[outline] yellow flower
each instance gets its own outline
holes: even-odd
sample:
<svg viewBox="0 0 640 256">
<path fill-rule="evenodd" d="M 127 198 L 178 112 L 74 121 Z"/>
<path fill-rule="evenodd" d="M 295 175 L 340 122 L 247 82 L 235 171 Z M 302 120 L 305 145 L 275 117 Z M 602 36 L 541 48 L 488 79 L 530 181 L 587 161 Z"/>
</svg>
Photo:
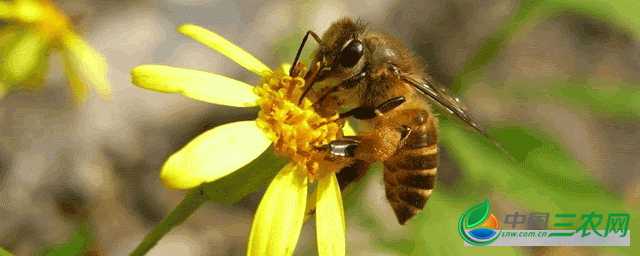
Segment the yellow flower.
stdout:
<svg viewBox="0 0 640 256">
<path fill-rule="evenodd" d="M 49 54 L 54 49 L 60 50 L 63 54 L 65 70 L 75 96 L 81 101 L 85 100 L 87 83 L 93 84 L 100 94 L 106 96 L 110 95 L 110 86 L 106 78 L 107 64 L 102 56 L 73 31 L 72 24 L 66 16 L 56 9 L 53 3 L 47 0 L 17 0 L 12 2 L 0 1 L 0 19 L 7 24 L 0 31 L 0 62 L 0 98 L 10 89 L 21 87 L 35 89 L 40 87 L 45 73 Z"/>
<path fill-rule="evenodd" d="M 345 165 L 323 160 L 327 153 L 317 152 L 317 148 L 343 135 L 340 126 L 334 122 L 338 116 L 323 118 L 316 113 L 306 98 L 300 106 L 295 103 L 301 93 L 304 80 L 299 77 L 291 77 L 286 73 L 288 69 L 285 65 L 280 69 L 272 71 L 248 53 L 212 32 L 193 25 L 183 25 L 178 31 L 222 53 L 240 65 L 260 76 L 261 86 L 255 87 L 233 79 L 201 71 L 156 65 L 143 65 L 132 69 L 133 84 L 146 89 L 168 93 L 178 93 L 191 98 L 216 104 L 240 107 L 260 106 L 261 110 L 258 118 L 254 121 L 235 122 L 217 127 L 197 137 L 169 158 L 162 167 L 160 176 L 165 186 L 174 189 L 188 189 L 220 179 L 253 161 L 272 145 L 276 155 L 288 157 L 292 161 L 279 171 L 268 187 L 255 215 L 248 246 L 247 255 L 292 255 L 306 214 L 308 185 L 318 179 L 315 198 L 310 198 L 309 203 L 315 202 L 319 253 L 323 255 L 345 255 L 345 232 L 344 215 L 340 191 L 335 172 Z M 347 126 L 345 133 L 353 134 L 352 130 Z"/>
</svg>

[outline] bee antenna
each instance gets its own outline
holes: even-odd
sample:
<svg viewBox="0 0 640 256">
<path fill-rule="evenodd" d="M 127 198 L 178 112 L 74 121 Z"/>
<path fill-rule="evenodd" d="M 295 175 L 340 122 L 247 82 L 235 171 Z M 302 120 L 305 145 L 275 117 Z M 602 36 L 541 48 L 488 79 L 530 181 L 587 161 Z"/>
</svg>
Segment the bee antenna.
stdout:
<svg viewBox="0 0 640 256">
<path fill-rule="evenodd" d="M 293 71 L 297 65 L 299 58 L 304 47 L 309 36 L 310 34 L 315 39 L 320 46 L 324 45 L 323 44 L 322 41 L 318 35 L 314 32 L 310 30 L 308 31 L 307 31 L 300 45 L 295 58 L 289 71 L 289 75 L 293 75 Z"/>
</svg>

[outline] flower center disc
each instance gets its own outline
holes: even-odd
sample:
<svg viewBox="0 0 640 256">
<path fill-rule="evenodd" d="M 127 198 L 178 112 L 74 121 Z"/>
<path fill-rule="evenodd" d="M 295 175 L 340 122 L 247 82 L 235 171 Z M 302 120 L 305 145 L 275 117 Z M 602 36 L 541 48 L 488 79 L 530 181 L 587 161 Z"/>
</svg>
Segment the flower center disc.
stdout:
<svg viewBox="0 0 640 256">
<path fill-rule="evenodd" d="M 327 153 L 318 151 L 320 147 L 343 136 L 341 126 L 335 122 L 338 118 L 338 114 L 324 119 L 313 108 L 313 103 L 305 97 L 300 105 L 296 104 L 301 95 L 305 82 L 303 77 L 306 72 L 304 65 L 299 64 L 296 68 L 303 71 L 295 77 L 290 76 L 285 72 L 289 69 L 284 66 L 259 80 L 262 85 L 254 88 L 254 92 L 260 97 L 256 104 L 262 108 L 256 121 L 259 127 L 265 131 L 269 139 L 273 141 L 276 154 L 289 157 L 298 166 L 297 170 L 305 171 L 310 180 L 315 180 L 320 170 L 338 171 L 334 168 L 320 168 L 322 163 L 330 163 L 325 160 Z"/>
</svg>

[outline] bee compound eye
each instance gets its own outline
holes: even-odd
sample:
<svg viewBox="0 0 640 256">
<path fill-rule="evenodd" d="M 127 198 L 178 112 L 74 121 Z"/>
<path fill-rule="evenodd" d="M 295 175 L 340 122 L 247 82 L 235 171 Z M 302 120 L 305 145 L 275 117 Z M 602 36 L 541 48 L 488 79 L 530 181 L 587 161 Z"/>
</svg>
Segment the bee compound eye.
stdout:
<svg viewBox="0 0 640 256">
<path fill-rule="evenodd" d="M 349 68 L 355 66 L 362 57 L 364 53 L 364 46 L 362 42 L 358 40 L 354 40 L 349 43 L 340 53 L 340 65 L 344 67 Z"/>
</svg>

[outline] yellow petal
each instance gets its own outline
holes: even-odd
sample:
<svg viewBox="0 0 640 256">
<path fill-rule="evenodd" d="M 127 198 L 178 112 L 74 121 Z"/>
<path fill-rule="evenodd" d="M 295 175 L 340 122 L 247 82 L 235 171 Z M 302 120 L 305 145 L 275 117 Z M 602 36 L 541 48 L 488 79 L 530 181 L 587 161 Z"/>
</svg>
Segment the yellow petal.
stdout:
<svg viewBox="0 0 640 256">
<path fill-rule="evenodd" d="M 307 192 L 307 177 L 295 170 L 295 164 L 291 163 L 281 170 L 268 187 L 259 205 L 253 222 L 248 245 L 247 255 L 292 255 L 296 245 L 300 232 L 302 226 Z"/>
<path fill-rule="evenodd" d="M 32 23 L 42 19 L 42 17 L 47 16 L 46 11 L 41 4 L 35 1 L 31 0 L 15 0 L 13 7 L 14 16 L 21 21 L 27 23 Z"/>
<path fill-rule="evenodd" d="M 83 83 L 79 72 L 69 59 L 73 58 L 67 52 L 63 53 L 63 57 L 65 60 L 64 64 L 66 76 L 69 82 L 72 91 L 74 95 L 78 102 L 76 103 L 81 103 L 86 100 L 87 92 L 87 84 Z"/>
<path fill-rule="evenodd" d="M 63 33 L 63 42 L 65 50 L 65 61 L 70 63 L 74 73 L 79 77 L 93 85 L 100 94 L 106 98 L 111 94 L 111 87 L 107 79 L 107 70 L 108 66 L 106 60 L 93 48 L 89 45 L 81 38 L 71 31 Z"/>
<path fill-rule="evenodd" d="M 135 67 L 131 72 L 133 84 L 143 88 L 155 91 L 167 93 L 179 93 L 187 97 L 211 103 L 222 105 L 238 107 L 247 107 L 256 106 L 256 101 L 258 97 L 253 91 L 253 87 L 245 83 L 226 77 L 202 71 L 158 65 L 143 65 Z"/>
<path fill-rule="evenodd" d="M 206 29 L 190 24 L 186 24 L 177 29 L 179 32 L 184 34 L 203 44 L 204 44 L 221 53 L 248 70 L 262 77 L 271 72 L 269 68 L 253 56 L 234 44 L 228 41 L 222 37 Z"/>
<path fill-rule="evenodd" d="M 316 223 L 318 247 L 318 255 L 345 255 L 345 222 L 342 199 L 338 183 L 335 175 L 333 173 L 319 179 L 317 191 L 317 202 Z"/>
<path fill-rule="evenodd" d="M 211 182 L 227 175 L 251 162 L 267 149 L 271 143 L 264 135 L 261 129 L 257 127 L 254 121 L 242 121 L 219 126 L 200 135 L 191 141 L 183 148 L 169 157 L 163 166 L 160 175 L 165 187 L 173 189 L 189 189 L 206 182 Z"/>
<path fill-rule="evenodd" d="M 41 60 L 45 57 L 44 52 L 47 42 L 42 38 L 36 34 L 32 33 L 26 33 L 8 52 L 4 63 L 3 64 L 8 76 L 13 80 L 18 81 L 22 80 L 30 76 Z"/>
<path fill-rule="evenodd" d="M 3 19 L 8 19 L 12 17 L 13 16 L 12 12 L 12 8 L 7 2 L 3 1 L 1 2 L 0 3 L 0 18 Z"/>
</svg>

